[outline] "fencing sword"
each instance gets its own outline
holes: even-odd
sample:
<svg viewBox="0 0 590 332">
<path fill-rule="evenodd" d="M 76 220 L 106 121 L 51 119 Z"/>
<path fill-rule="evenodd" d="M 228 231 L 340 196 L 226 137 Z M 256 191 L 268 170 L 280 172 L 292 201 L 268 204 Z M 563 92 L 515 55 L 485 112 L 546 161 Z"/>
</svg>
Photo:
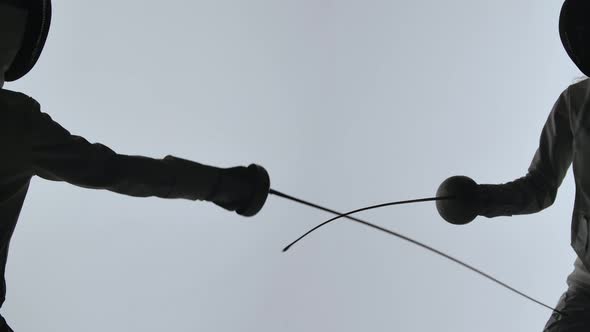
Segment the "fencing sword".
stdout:
<svg viewBox="0 0 590 332">
<path fill-rule="evenodd" d="M 393 202 L 380 204 L 362 208 L 343 213 L 285 194 L 270 187 L 268 193 L 276 196 L 327 212 L 337 216 L 320 224 L 304 234 L 284 248 L 283 252 L 287 251 L 295 244 L 316 230 L 338 219 L 345 218 L 397 237 L 427 250 L 454 262 L 478 274 L 519 295 L 544 307 L 565 316 L 566 314 L 533 298 L 484 272 L 466 263 L 443 252 L 409 237 L 368 222 L 351 216 L 353 214 L 364 211 L 379 208 L 396 205 L 424 202 L 432 201 L 436 201 L 439 208 L 439 202 L 452 202 L 457 199 L 457 195 L 439 195 L 445 193 L 445 190 L 454 185 L 473 185 L 464 177 L 452 177 L 443 182 L 437 192 L 437 197 Z M 469 222 L 475 218 L 462 216 L 457 224 L 463 224 Z"/>
</svg>

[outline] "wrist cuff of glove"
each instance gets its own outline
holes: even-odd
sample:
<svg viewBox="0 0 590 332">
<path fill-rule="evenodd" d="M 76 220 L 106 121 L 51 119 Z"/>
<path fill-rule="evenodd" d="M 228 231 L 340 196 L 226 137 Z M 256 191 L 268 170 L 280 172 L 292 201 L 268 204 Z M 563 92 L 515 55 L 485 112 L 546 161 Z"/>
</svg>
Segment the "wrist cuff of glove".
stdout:
<svg viewBox="0 0 590 332">
<path fill-rule="evenodd" d="M 514 198 L 509 191 L 507 191 L 504 185 L 488 184 L 480 184 L 478 187 L 478 215 L 490 218 L 501 216 L 513 216 L 513 210 L 512 203 Z"/>
<path fill-rule="evenodd" d="M 477 198 L 476 199 L 476 206 L 477 216 L 481 216 L 485 215 L 486 211 L 485 207 L 489 205 L 489 192 L 488 188 L 484 185 L 480 184 L 477 185 L 476 194 Z"/>
<path fill-rule="evenodd" d="M 216 167 L 206 165 L 169 155 L 163 159 L 165 163 L 169 165 L 171 174 L 173 178 L 171 191 L 167 198 L 182 198 L 192 200 L 206 200 L 211 197 L 220 179 L 221 169 Z"/>
</svg>

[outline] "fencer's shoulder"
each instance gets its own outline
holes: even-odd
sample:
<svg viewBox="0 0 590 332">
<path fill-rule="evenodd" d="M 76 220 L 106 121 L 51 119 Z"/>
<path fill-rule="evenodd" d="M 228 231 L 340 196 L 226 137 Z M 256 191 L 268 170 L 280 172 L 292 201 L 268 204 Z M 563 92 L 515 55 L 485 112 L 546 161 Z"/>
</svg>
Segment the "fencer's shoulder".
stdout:
<svg viewBox="0 0 590 332">
<path fill-rule="evenodd" d="M 36 100 L 29 96 L 23 93 L 15 91 L 3 89 L 0 89 L 0 107 L 5 109 L 10 108 L 20 108 L 36 104 L 38 104 Z"/>
<path fill-rule="evenodd" d="M 564 93 L 566 93 L 570 96 L 576 96 L 574 97 L 582 96 L 587 97 L 590 92 L 590 78 L 584 78 L 568 86 L 564 91 Z"/>
</svg>

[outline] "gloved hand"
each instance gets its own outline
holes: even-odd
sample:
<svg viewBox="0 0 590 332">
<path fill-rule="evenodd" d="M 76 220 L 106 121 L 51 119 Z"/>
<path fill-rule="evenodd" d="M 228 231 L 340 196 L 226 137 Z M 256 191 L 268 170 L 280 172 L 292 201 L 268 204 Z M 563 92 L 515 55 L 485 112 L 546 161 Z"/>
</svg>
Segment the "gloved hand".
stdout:
<svg viewBox="0 0 590 332">
<path fill-rule="evenodd" d="M 477 183 L 469 177 L 463 176 L 454 176 L 445 180 L 439 187 L 436 194 L 437 197 L 444 196 L 455 196 L 454 199 L 436 201 L 436 206 L 439 213 L 443 219 L 452 224 L 461 225 L 469 223 L 478 216 L 482 206 Z"/>
<path fill-rule="evenodd" d="M 218 181 L 211 194 L 206 200 L 210 201 L 223 208 L 230 211 L 234 211 L 243 216 L 253 216 L 261 210 L 265 203 L 270 190 L 270 179 L 266 170 L 261 166 L 253 164 L 248 167 L 241 166 L 221 169 Z"/>
</svg>

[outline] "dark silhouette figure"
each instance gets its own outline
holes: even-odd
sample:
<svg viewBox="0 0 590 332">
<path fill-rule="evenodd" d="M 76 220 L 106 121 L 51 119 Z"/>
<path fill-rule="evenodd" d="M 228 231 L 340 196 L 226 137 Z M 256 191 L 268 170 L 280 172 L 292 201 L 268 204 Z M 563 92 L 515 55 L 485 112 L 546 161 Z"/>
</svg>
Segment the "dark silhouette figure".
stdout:
<svg viewBox="0 0 590 332">
<path fill-rule="evenodd" d="M 53 181 L 63 181 L 85 188 L 107 190 L 130 196 L 210 201 L 227 210 L 235 212 L 243 216 L 253 216 L 261 210 L 269 193 L 270 180 L 265 168 L 253 164 L 248 167 L 219 168 L 198 163 L 169 155 L 162 159 L 118 154 L 106 146 L 98 143 L 92 144 L 82 137 L 73 135 L 57 123 L 47 114 L 42 112 L 38 101 L 22 93 L 0 89 L 0 306 L 5 302 L 6 286 L 4 277 L 10 241 L 27 193 L 31 178 L 37 176 Z M 48 34 L 51 20 L 51 0 L 0 0 L 0 88 L 8 81 L 14 81 L 22 77 L 32 69 L 40 56 Z M 0 332 L 12 331 L 0 315 Z"/>
<path fill-rule="evenodd" d="M 494 217 L 536 213 L 552 205 L 556 199 L 557 191 L 572 164 L 576 187 L 576 194 L 571 223 L 571 244 L 577 255 L 573 271 L 567 278 L 568 289 L 560 298 L 554 311 L 544 328 L 544 332 L 590 332 L 590 169 L 590 87 L 590 79 L 586 79 L 571 85 L 562 92 L 552 109 L 541 133 L 539 146 L 525 176 L 508 183 L 498 185 L 488 184 L 477 184 L 467 177 L 458 176 L 447 179 L 439 188 L 439 194 L 448 194 L 461 198 L 454 201 L 445 201 L 437 202 L 437 207 L 444 219 L 453 224 L 465 224 L 470 222 L 477 216 Z M 590 76 L 590 0 L 566 0 L 562 7 L 559 26 L 561 40 L 568 54 L 577 66 L 586 76 Z"/>
</svg>

